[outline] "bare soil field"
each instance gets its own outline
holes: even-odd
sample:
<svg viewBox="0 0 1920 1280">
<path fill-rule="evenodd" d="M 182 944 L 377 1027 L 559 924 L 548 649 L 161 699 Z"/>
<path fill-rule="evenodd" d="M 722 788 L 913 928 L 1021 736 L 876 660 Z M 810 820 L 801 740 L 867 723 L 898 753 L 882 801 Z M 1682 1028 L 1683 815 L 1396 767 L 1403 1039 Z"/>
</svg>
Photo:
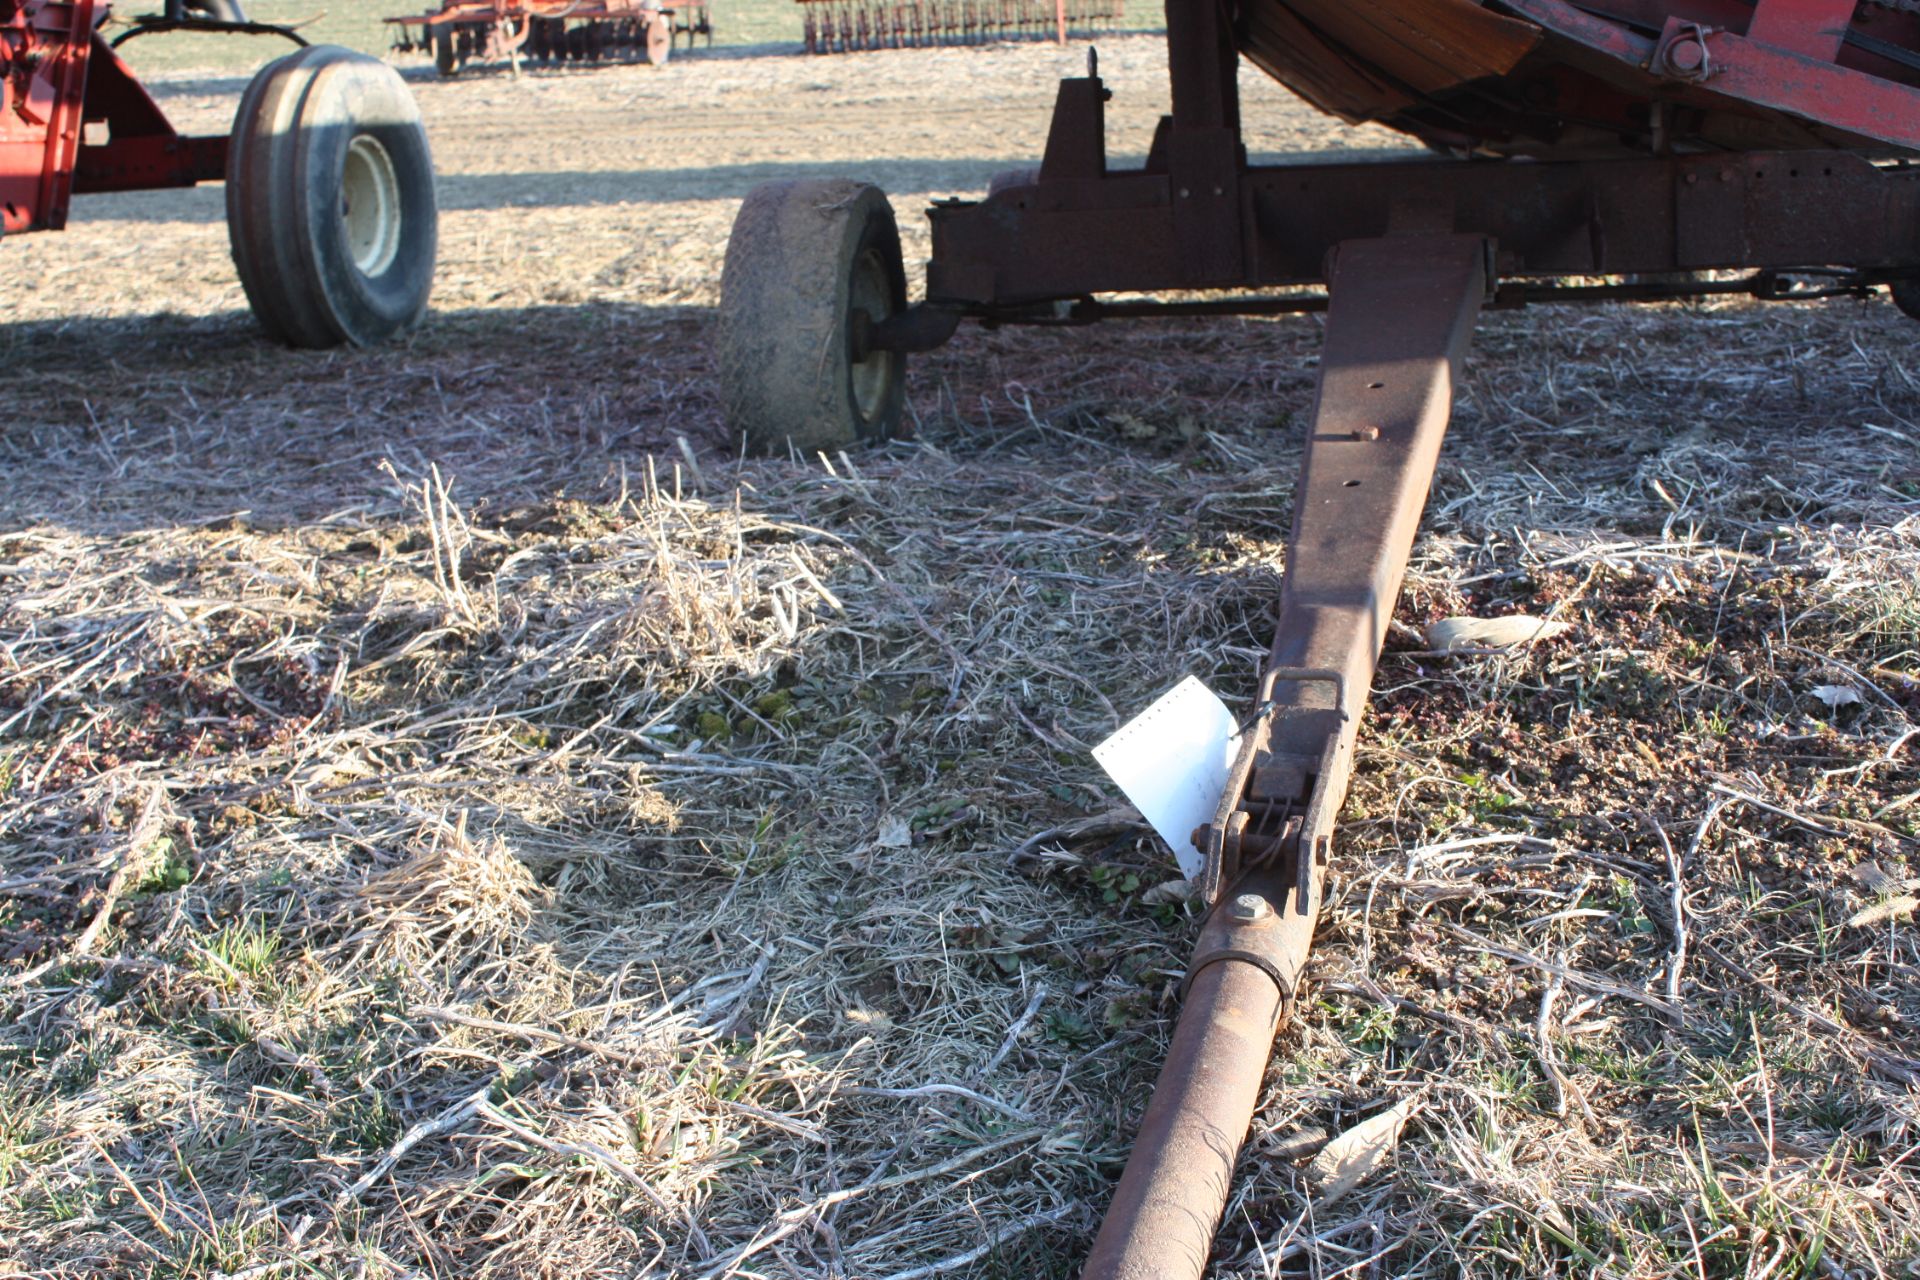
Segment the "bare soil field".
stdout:
<svg viewBox="0 0 1920 1280">
<path fill-rule="evenodd" d="M 722 51 L 651 68 L 414 79 L 441 171 L 441 266 L 427 326 L 389 350 L 289 354 L 257 335 L 228 259 L 219 188 L 83 200 L 72 228 L 0 248 L 0 1214 L 0 1276 L 1067 1278 L 1090 1238 L 1160 1060 L 1198 907 L 1086 749 L 1188 672 L 1244 707 L 1268 637 L 1320 332 L 1317 319 L 1141 323 L 1070 333 L 972 331 L 912 367 L 913 440 L 847 457 L 742 462 L 722 434 L 706 341 L 731 213 L 754 182 L 787 175 L 867 177 L 895 198 L 911 261 L 925 255 L 923 206 L 1039 156 L 1054 83 L 1085 51 L 1016 46 L 809 58 Z M 1217 1250 L 1220 1276 L 1890 1277 L 1920 1275 L 1920 946 L 1920 329 L 1879 301 L 1538 309 L 1485 316 L 1365 729 L 1304 1017 L 1284 1033 Z M 1411 1116 L 1390 1161 L 1342 1199 L 1318 1195 L 1303 1171 L 1324 1138 L 1403 1102 Z M 1138 157 L 1166 92 L 1157 39 L 1104 41 L 1115 151 Z M 1249 72 L 1246 107 L 1260 152 L 1398 145 L 1319 118 Z M 1512 654 L 1434 657 L 1419 632 L 1440 616 L 1514 612 L 1571 623 L 1566 633 Z M 182 72 L 157 89 L 187 127 L 224 131 L 242 79 Z"/>
</svg>

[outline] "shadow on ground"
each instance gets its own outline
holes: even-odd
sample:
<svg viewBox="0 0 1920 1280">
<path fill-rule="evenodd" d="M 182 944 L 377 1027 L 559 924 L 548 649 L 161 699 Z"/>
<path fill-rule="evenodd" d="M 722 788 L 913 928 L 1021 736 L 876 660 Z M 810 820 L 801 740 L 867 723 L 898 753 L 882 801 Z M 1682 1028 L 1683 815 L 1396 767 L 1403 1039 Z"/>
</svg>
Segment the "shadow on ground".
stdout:
<svg viewBox="0 0 1920 1280">
<path fill-rule="evenodd" d="M 408 341 L 372 350 L 290 351 L 269 341 L 244 310 L 196 318 L 164 313 L 122 320 L 81 320 L 0 326 L 0 399 L 14 408 L 0 434 L 0 457 L 13 478 L 0 499 L 0 528 L 55 523 L 107 532 L 216 519 L 244 509 L 269 522 L 308 520 L 368 501 L 391 487 L 383 468 L 440 467 L 508 497 L 538 496 L 676 448 L 676 436 L 705 448 L 718 437 L 703 308 L 598 305 L 438 312 Z"/>
</svg>

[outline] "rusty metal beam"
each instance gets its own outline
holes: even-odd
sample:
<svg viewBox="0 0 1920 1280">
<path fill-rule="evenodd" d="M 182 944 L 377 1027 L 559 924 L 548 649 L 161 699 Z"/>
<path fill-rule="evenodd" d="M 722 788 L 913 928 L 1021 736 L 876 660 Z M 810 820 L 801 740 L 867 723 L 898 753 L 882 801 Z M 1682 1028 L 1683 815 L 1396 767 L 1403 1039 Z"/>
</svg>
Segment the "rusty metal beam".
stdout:
<svg viewBox="0 0 1920 1280">
<path fill-rule="evenodd" d="M 1289 804 L 1301 813 L 1300 843 L 1312 856 L 1299 866 L 1291 909 L 1311 916 L 1335 818 L 1344 795 L 1359 720 L 1450 416 L 1453 383 L 1490 285 L 1491 243 L 1474 235 L 1409 235 L 1340 244 L 1330 270 L 1327 334 L 1316 401 L 1302 467 L 1275 637 L 1260 691 L 1261 704 L 1275 709 L 1242 743 L 1208 852 L 1207 888 L 1212 899 L 1263 860 L 1251 841 L 1285 834 L 1274 813 Z M 1236 811 L 1249 814 L 1240 849 L 1222 842 Z"/>
<path fill-rule="evenodd" d="M 1240 178 L 1244 165 L 1236 75 L 1239 63 L 1233 36 L 1233 16 L 1225 0 L 1166 0 L 1166 14 L 1172 114 L 1165 138 L 1170 190 L 1172 243 L 1182 276 L 1201 285 L 1231 284 L 1245 276 L 1245 255 Z"/>
<path fill-rule="evenodd" d="M 1083 1272 L 1083 1280 L 1169 1280 L 1203 1275 L 1240 1146 L 1248 1129 L 1281 1014 L 1279 991 L 1269 977 L 1254 965 L 1221 963 L 1205 968 L 1190 985 L 1162 1074 L 1135 1141 L 1134 1150 Z"/>
<path fill-rule="evenodd" d="M 1103 179 L 1007 185 L 980 202 L 950 202 L 931 209 L 934 243 L 927 274 L 929 300 L 973 306 L 1011 305 L 1099 293 L 1306 284 L 1322 281 L 1329 250 L 1339 241 L 1387 235 L 1395 202 L 1451 212 L 1450 229 L 1496 239 L 1502 277 L 1637 274 L 1708 268 L 1846 267 L 1884 270 L 1920 264 L 1920 168 L 1885 168 L 1843 151 L 1802 151 L 1578 162 L 1382 161 L 1250 167 L 1239 176 L 1241 235 L 1249 246 L 1238 281 L 1196 276 L 1177 248 L 1176 188 L 1167 174 L 1144 171 L 1110 172 Z"/>
<path fill-rule="evenodd" d="M 1206 891 L 1214 905 L 1189 968 L 1187 1002 L 1133 1151 L 1083 1273 L 1083 1280 L 1192 1280 L 1203 1274 L 1276 1031 L 1294 1011 L 1321 897 L 1335 819 L 1344 800 L 1360 714 L 1436 465 L 1458 370 L 1490 281 L 1491 244 L 1470 234 L 1408 234 L 1338 244 L 1329 271 L 1329 308 L 1318 395 L 1308 433 L 1274 641 L 1261 689 L 1264 714 L 1244 739 L 1216 819 L 1199 833 L 1207 856 Z"/>
</svg>

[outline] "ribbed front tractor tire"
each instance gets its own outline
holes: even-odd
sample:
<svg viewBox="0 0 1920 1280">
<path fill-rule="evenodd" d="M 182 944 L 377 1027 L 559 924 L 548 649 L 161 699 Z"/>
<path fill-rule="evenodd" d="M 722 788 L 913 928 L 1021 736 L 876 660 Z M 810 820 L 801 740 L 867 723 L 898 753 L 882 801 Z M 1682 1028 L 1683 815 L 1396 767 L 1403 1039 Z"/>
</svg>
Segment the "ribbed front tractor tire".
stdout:
<svg viewBox="0 0 1920 1280">
<path fill-rule="evenodd" d="M 875 323 L 906 309 L 906 287 L 899 236 L 892 208 L 878 188 L 847 179 L 766 183 L 750 192 L 734 222 L 724 260 L 718 321 L 718 361 L 724 412 L 730 433 L 755 452 L 814 451 L 889 439 L 896 431 L 905 405 L 905 355 L 875 350 L 854 362 L 849 339 L 857 310 Z"/>
<path fill-rule="evenodd" d="M 237 113 L 228 154 L 226 195 L 229 238 L 236 267 L 249 303 L 266 332 L 290 346 L 308 348 L 374 345 L 415 327 L 427 311 L 437 243 L 437 211 L 431 155 L 416 103 L 397 73 L 376 59 L 334 46 L 310 46 L 269 64 L 249 84 Z"/>
</svg>

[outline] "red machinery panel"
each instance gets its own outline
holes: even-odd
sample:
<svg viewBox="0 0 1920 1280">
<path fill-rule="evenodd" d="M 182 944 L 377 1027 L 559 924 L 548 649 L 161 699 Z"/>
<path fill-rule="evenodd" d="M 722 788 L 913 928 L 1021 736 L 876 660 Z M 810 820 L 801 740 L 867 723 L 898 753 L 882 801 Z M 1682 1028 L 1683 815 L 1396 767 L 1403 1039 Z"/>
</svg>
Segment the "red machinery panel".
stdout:
<svg viewBox="0 0 1920 1280">
<path fill-rule="evenodd" d="M 0 229 L 9 233 L 63 228 L 72 194 L 185 186 L 222 177 L 228 139 L 222 137 L 190 138 L 179 135 L 124 61 L 103 40 L 95 29 L 107 11 L 92 0 L 0 0 Z M 88 125 L 99 126 L 100 137 L 88 142 Z"/>
<path fill-rule="evenodd" d="M 7 232 L 60 228 L 65 224 L 75 159 L 80 141 L 88 55 L 93 37 L 95 0 L 0 0 L 0 227 Z"/>
</svg>

